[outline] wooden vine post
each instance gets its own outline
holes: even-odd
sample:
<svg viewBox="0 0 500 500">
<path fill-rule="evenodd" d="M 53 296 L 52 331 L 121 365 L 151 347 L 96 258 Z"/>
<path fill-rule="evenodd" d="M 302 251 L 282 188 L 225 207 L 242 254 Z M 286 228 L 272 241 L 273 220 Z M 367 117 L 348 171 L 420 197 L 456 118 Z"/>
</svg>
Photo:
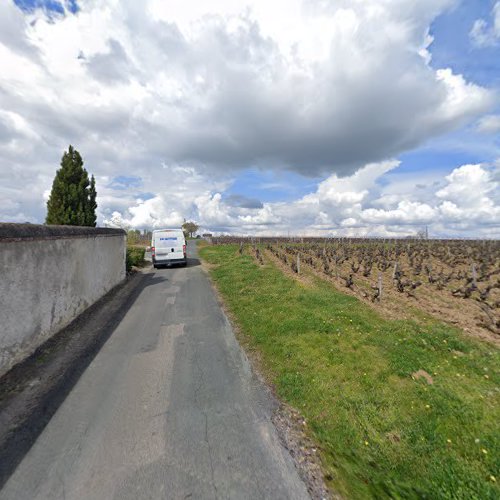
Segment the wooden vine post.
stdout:
<svg viewBox="0 0 500 500">
<path fill-rule="evenodd" d="M 396 276 L 398 272 L 398 262 L 395 262 L 393 271 L 392 278 L 393 280 L 396 279 Z"/>
</svg>

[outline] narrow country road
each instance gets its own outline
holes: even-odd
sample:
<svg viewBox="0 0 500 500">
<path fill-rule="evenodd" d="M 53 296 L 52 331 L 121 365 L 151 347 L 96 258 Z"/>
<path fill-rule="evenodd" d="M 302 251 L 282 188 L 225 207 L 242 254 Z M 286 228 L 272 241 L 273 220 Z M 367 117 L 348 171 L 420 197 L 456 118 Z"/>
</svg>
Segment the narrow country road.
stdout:
<svg viewBox="0 0 500 500">
<path fill-rule="evenodd" d="M 119 325 L 85 372 L 0 492 L 0 500 L 49 499 L 169 499 L 200 498 L 283 499 L 308 498 L 306 487 L 300 479 L 288 453 L 281 445 L 270 419 L 273 403 L 267 392 L 254 377 L 218 304 L 210 284 L 197 259 L 195 245 L 189 245 L 190 265 L 186 268 L 158 270 L 146 277 L 147 284 Z"/>
</svg>

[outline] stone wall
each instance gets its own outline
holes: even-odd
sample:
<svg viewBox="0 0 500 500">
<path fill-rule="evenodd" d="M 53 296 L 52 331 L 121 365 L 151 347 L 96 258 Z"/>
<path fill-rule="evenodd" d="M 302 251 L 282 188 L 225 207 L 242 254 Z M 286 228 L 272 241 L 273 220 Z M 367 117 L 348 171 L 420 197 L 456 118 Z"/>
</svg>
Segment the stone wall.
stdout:
<svg viewBox="0 0 500 500">
<path fill-rule="evenodd" d="M 66 326 L 86 309 L 125 279 L 126 236 L 124 231 L 116 229 L 90 228 L 67 226 L 48 226 L 25 224 L 0 224 L 0 377 L 14 365 L 29 356 L 45 341 Z"/>
</svg>

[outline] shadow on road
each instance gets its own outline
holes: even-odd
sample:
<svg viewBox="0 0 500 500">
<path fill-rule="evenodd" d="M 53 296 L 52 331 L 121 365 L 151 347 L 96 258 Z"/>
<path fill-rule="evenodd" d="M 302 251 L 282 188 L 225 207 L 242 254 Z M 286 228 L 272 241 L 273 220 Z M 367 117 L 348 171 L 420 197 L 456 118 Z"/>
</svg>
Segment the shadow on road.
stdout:
<svg viewBox="0 0 500 500">
<path fill-rule="evenodd" d="M 0 379 L 0 490 L 12 474 L 89 365 L 145 288 L 167 281 L 168 277 L 160 276 L 150 273 L 135 275 L 124 284 L 117 287 L 85 311 L 67 327 L 40 346 L 32 356 L 14 367 Z"/>
<path fill-rule="evenodd" d="M 198 258 L 188 258 L 187 261 L 187 266 L 185 266 L 189 268 L 199 266 L 202 264 Z M 176 264 L 169 267 L 170 266 L 163 266 L 157 269 L 157 270 L 162 269 L 178 269 L 183 267 L 185 267 L 179 264 Z"/>
</svg>

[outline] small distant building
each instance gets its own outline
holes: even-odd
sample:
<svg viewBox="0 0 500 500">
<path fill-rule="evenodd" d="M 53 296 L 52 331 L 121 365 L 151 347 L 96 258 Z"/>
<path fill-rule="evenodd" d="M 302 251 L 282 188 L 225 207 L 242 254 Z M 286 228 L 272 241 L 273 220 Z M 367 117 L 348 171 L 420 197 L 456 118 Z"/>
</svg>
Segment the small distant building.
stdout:
<svg viewBox="0 0 500 500">
<path fill-rule="evenodd" d="M 205 233 L 201 236 L 206 239 L 211 239 L 213 237 L 212 233 Z"/>
</svg>

